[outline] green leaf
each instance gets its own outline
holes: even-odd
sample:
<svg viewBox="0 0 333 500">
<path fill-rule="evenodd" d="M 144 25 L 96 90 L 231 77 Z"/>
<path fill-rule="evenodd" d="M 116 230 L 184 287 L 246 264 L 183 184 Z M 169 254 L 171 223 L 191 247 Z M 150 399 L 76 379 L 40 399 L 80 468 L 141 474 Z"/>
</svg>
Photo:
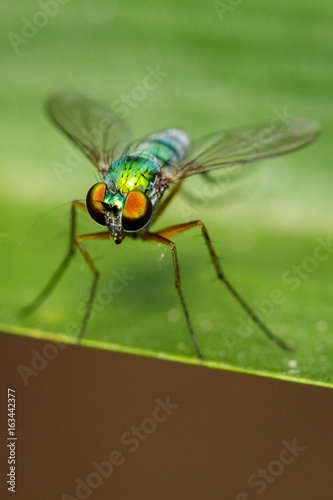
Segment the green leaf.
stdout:
<svg viewBox="0 0 333 500">
<path fill-rule="evenodd" d="M 199 344 L 206 360 L 203 364 L 196 357 L 175 288 L 170 250 L 151 243 L 126 239 L 119 247 L 108 241 L 87 243 L 87 247 L 101 273 L 94 312 L 82 345 L 149 356 L 323 386 L 333 387 L 332 285 L 332 259 L 330 240 L 333 236 L 331 141 L 333 129 L 331 117 L 332 76 L 329 5 L 282 1 L 263 10 L 245 2 L 236 7 L 223 22 L 209 4 L 169 2 L 163 13 L 163 31 L 154 16 L 151 2 L 142 2 L 114 12 L 107 23 L 102 22 L 110 4 L 105 1 L 85 15 L 100 18 L 82 30 L 76 22 L 76 6 L 70 4 L 15 55 L 10 46 L 2 48 L 3 90 L 0 97 L 3 137 L 1 199 L 0 256 L 1 262 L 0 309 L 1 331 L 48 340 L 75 342 L 75 333 L 80 325 L 93 276 L 78 254 L 55 291 L 35 314 L 24 320 L 17 313 L 41 291 L 67 251 L 70 201 L 85 198 L 87 191 L 96 181 L 96 171 L 45 118 L 42 106 L 46 97 L 65 88 L 77 88 L 107 102 L 125 105 L 124 96 L 130 96 L 131 104 L 127 106 L 128 121 L 136 137 L 171 126 L 184 128 L 197 137 L 220 129 L 292 115 L 312 118 L 322 124 L 323 135 L 315 144 L 299 152 L 244 168 L 240 176 L 225 177 L 217 171 L 214 185 L 198 176 L 184 183 L 185 194 L 180 194 L 155 228 L 201 218 L 205 222 L 228 279 L 274 333 L 293 346 L 295 352 L 285 352 L 270 341 L 252 323 L 216 277 L 199 229 L 176 237 L 183 290 Z M 147 90 L 144 99 L 135 97 L 148 74 L 159 66 L 164 75 L 154 89 Z M 96 226 L 82 214 L 79 219 L 79 232 L 96 232 Z M 111 34 L 120 44 L 108 53 L 108 71 L 104 55 Z M 82 57 L 68 58 L 68 48 L 74 43 Z M 17 25 L 17 11 L 7 13 Z M 29 67 L 31 79 L 25 77 L 24 68 Z M 165 37 L 168 30 L 178 35 Z"/>
</svg>

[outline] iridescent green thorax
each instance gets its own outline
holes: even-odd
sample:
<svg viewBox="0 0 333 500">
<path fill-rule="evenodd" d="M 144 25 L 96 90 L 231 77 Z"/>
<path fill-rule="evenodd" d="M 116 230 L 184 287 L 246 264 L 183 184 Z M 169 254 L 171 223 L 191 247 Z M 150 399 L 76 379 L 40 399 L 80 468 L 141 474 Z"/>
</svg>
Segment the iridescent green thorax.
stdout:
<svg viewBox="0 0 333 500">
<path fill-rule="evenodd" d="M 157 161 L 151 154 L 143 152 L 139 153 L 120 157 L 112 163 L 106 176 L 104 181 L 109 189 L 122 195 L 127 195 L 131 190 L 136 189 L 146 192 L 147 194 L 151 194 L 152 183 L 154 183 L 157 172 L 160 171 L 160 167 Z"/>
<path fill-rule="evenodd" d="M 105 193 L 104 203 L 109 205 L 116 206 L 119 210 L 123 209 L 126 197 L 130 191 L 137 190 L 144 192 L 153 200 L 155 193 L 155 187 L 157 179 L 161 177 L 161 169 L 159 164 L 154 156 L 148 153 L 143 152 L 139 152 L 134 154 L 123 156 L 114 161 L 111 165 L 104 181 L 107 185 L 107 189 Z"/>
<path fill-rule="evenodd" d="M 120 157 L 112 162 L 103 180 L 106 186 L 103 203 L 105 222 L 111 233 L 112 237 L 116 243 L 121 243 L 126 234 L 144 233 L 149 227 L 149 221 L 153 219 L 153 215 L 157 209 L 159 201 L 170 182 L 166 173 L 168 167 L 176 165 L 183 159 L 189 142 L 189 138 L 186 133 L 176 129 L 169 130 L 149 136 L 146 141 L 139 144 L 134 152 Z M 134 215 L 137 208 L 136 203 L 140 203 L 145 201 L 134 217 L 130 207 L 134 202 Z M 140 198 L 139 192 L 145 196 Z"/>
<path fill-rule="evenodd" d="M 153 134 L 144 142 L 139 144 L 135 152 L 121 157 L 112 162 L 106 175 L 104 181 L 107 186 L 106 194 L 103 202 L 122 211 L 126 197 L 130 191 L 137 190 L 144 192 L 151 200 L 153 207 L 157 206 L 157 202 L 161 197 L 165 188 L 161 182 L 163 174 L 163 168 L 171 163 L 178 162 L 183 158 L 189 142 L 188 134 L 176 129 L 171 129 L 164 132 Z"/>
</svg>

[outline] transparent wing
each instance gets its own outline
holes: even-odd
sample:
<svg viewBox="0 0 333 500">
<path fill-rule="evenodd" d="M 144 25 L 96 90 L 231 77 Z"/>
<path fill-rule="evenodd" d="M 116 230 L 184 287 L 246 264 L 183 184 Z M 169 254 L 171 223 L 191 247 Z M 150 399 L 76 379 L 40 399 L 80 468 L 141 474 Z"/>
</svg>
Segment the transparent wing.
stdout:
<svg viewBox="0 0 333 500">
<path fill-rule="evenodd" d="M 130 142 L 130 134 L 124 122 L 112 111 L 111 107 L 94 101 L 78 93 L 72 92 L 66 92 L 53 96 L 48 103 L 48 111 L 52 119 L 60 128 L 86 155 L 97 167 L 100 171 L 104 173 L 110 164 L 112 158 L 122 153 L 125 146 Z"/>
<path fill-rule="evenodd" d="M 235 165 L 248 163 L 265 158 L 284 154 L 301 148 L 313 141 L 319 135 L 320 127 L 315 121 L 303 118 L 295 118 L 287 122 L 265 123 L 232 129 L 207 136 L 195 142 L 187 155 L 185 161 L 171 169 L 167 174 L 171 181 L 179 180 L 195 174 L 207 172 L 216 169 L 230 167 Z"/>
</svg>

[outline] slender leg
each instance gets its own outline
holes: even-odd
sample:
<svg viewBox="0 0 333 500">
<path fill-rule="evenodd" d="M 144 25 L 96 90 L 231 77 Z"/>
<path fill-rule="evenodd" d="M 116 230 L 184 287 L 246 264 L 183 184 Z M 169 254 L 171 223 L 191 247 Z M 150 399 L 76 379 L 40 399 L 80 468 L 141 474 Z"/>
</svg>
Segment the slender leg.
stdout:
<svg viewBox="0 0 333 500">
<path fill-rule="evenodd" d="M 171 248 L 173 256 L 173 260 L 175 275 L 175 285 L 179 295 L 185 315 L 189 331 L 190 331 L 191 337 L 199 359 L 203 361 L 204 359 L 197 342 L 191 322 L 184 297 L 181 288 L 178 260 L 176 248 L 175 244 L 173 242 L 157 233 L 146 233 L 146 239 L 150 241 L 154 241 L 159 243 L 168 245 Z"/>
<path fill-rule="evenodd" d="M 213 247 L 206 228 L 202 221 L 198 220 L 191 222 L 168 227 L 158 231 L 157 233 L 147 233 L 151 236 L 152 234 L 164 239 L 173 237 L 195 227 L 200 227 L 207 246 L 219 280 L 223 283 L 245 311 L 249 314 L 253 321 L 263 332 L 266 336 L 280 347 L 286 350 L 293 350 L 290 346 L 278 337 L 272 333 L 251 308 L 238 293 L 225 276 Z M 194 338 L 193 329 L 188 320 L 189 329 L 193 338 Z M 188 314 L 183 301 L 182 302 L 186 317 L 188 319 Z M 147 239 L 155 239 L 151 237 Z"/>
<path fill-rule="evenodd" d="M 76 221 L 76 209 L 80 209 L 87 213 L 86 206 L 82 203 L 76 200 L 72 202 L 71 211 L 70 238 L 68 251 L 60 265 L 50 280 L 45 287 L 36 298 L 21 311 L 24 316 L 29 315 L 35 311 L 45 300 L 50 294 L 53 290 L 68 266 L 75 252 L 75 243 Z"/>
<path fill-rule="evenodd" d="M 73 201 L 71 208 L 71 219 L 70 236 L 69 249 L 63 260 L 50 280 L 45 287 L 37 297 L 21 311 L 24 316 L 29 315 L 39 307 L 52 292 L 67 268 L 71 260 L 75 253 L 76 247 L 78 247 L 93 273 L 94 277 L 89 297 L 85 314 L 78 337 L 78 341 L 82 338 L 89 318 L 98 280 L 99 274 L 93 263 L 93 262 L 87 251 L 82 244 L 82 241 L 102 239 L 107 239 L 111 236 L 109 232 L 98 233 L 76 236 L 76 209 L 80 209 L 87 213 L 86 205 L 78 201 Z"/>
<path fill-rule="evenodd" d="M 94 300 L 97 284 L 99 277 L 99 272 L 96 268 L 90 256 L 85 248 L 82 244 L 81 241 L 93 240 L 110 239 L 110 231 L 106 232 L 89 234 L 84 235 L 75 237 L 74 241 L 78 247 L 89 266 L 94 276 L 87 304 L 85 313 L 77 339 L 77 344 L 83 338 L 85 331 L 91 312 L 92 305 Z"/>
</svg>

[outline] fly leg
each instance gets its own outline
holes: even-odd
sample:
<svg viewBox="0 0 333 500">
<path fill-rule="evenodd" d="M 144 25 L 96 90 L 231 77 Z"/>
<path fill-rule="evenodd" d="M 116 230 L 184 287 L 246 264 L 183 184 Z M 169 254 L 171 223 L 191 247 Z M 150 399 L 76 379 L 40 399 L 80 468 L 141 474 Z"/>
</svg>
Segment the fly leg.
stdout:
<svg viewBox="0 0 333 500">
<path fill-rule="evenodd" d="M 173 237 L 195 227 L 200 227 L 206 244 L 209 251 L 212 262 L 215 268 L 218 279 L 222 282 L 244 310 L 249 314 L 253 321 L 263 332 L 268 338 L 280 347 L 289 351 L 293 349 L 281 339 L 271 332 L 269 328 L 265 325 L 257 315 L 239 294 L 226 277 L 223 271 L 213 247 L 206 228 L 202 221 L 198 220 L 191 222 L 168 227 L 158 231 L 157 233 L 147 233 L 147 239 L 148 239 L 168 244 L 173 248 L 174 244 L 168 239 Z M 203 359 L 197 346 L 192 326 L 190 322 L 187 310 L 180 288 L 178 265 L 176 251 L 174 248 L 174 263 L 176 278 L 176 287 L 179 292 L 190 332 L 200 358 Z M 176 266 L 175 259 L 177 263 Z"/>
<path fill-rule="evenodd" d="M 99 277 L 99 272 L 95 266 L 89 254 L 85 248 L 82 244 L 83 241 L 91 240 L 95 240 L 110 239 L 110 232 L 95 233 L 83 235 L 75 237 L 74 240 L 75 244 L 79 249 L 90 268 L 93 274 L 93 282 L 91 287 L 89 296 L 88 301 L 86 307 L 85 313 L 77 339 L 78 344 L 84 335 L 88 321 L 90 316 Z"/>
<path fill-rule="evenodd" d="M 78 201 L 72 201 L 71 214 L 70 237 L 69 248 L 67 253 L 54 274 L 45 287 L 36 298 L 21 311 L 24 316 L 29 315 L 39 308 L 41 305 L 52 292 L 67 268 L 75 253 L 76 247 L 78 247 L 89 266 L 94 276 L 84 317 L 78 337 L 78 341 L 83 337 L 90 314 L 98 280 L 99 274 L 98 270 L 95 267 L 91 258 L 82 243 L 84 241 L 102 239 L 107 239 L 111 236 L 109 232 L 90 234 L 80 236 L 76 236 L 76 210 L 80 209 L 87 213 L 86 205 Z"/>
<path fill-rule="evenodd" d="M 146 233 L 145 238 L 150 241 L 155 241 L 155 242 L 167 245 L 171 248 L 172 252 L 174 268 L 175 276 L 175 286 L 178 292 L 182 306 L 186 319 L 188 328 L 190 332 L 193 344 L 195 348 L 197 355 L 202 362 L 204 359 L 197 342 L 190 318 L 187 308 L 185 300 L 182 292 L 180 279 L 178 259 L 176 247 L 174 243 L 165 237 L 166 232 L 167 234 L 167 229 L 165 229 L 163 235 L 161 234 L 163 231 L 156 233 Z"/>
</svg>

